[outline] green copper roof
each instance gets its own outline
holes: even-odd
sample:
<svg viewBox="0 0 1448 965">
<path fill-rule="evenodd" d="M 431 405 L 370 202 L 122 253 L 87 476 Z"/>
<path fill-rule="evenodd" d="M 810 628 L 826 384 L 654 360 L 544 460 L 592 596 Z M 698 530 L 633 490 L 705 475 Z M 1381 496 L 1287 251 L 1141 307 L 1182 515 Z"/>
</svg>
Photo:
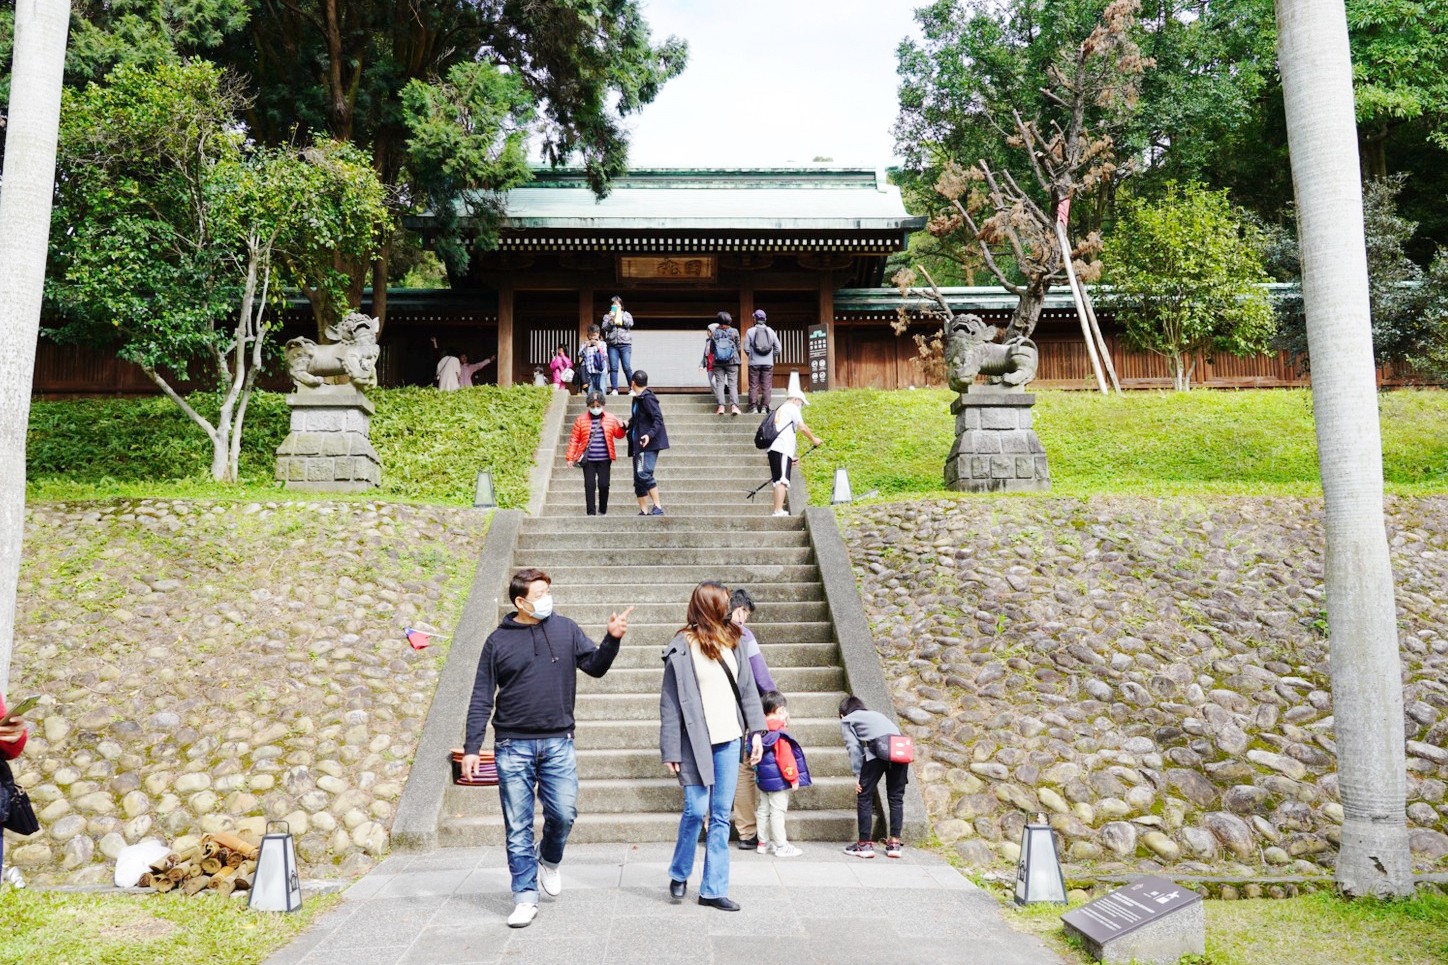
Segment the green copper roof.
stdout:
<svg viewBox="0 0 1448 965">
<path fill-rule="evenodd" d="M 530 184 L 505 193 L 505 228 L 530 230 L 647 231 L 651 230 L 842 231 L 900 232 L 922 228 L 925 220 L 907 213 L 898 188 L 887 181 L 883 170 L 813 166 L 794 168 L 726 168 L 713 169 L 635 168 L 614 182 L 606 199 L 596 199 L 579 170 L 539 170 Z"/>
</svg>

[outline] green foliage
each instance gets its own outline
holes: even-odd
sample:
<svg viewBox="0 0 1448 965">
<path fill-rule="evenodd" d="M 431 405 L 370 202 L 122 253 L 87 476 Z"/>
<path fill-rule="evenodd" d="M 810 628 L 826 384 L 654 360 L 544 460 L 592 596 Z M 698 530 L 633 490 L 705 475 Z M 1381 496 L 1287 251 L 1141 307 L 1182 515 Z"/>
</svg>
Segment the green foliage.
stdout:
<svg viewBox="0 0 1448 965">
<path fill-rule="evenodd" d="M 1381 153 L 1388 129 L 1404 121 L 1427 117 L 1432 125 L 1428 136 L 1442 147 L 1448 147 L 1448 7 L 1448 0 L 1348 0 L 1346 7 L 1353 56 L 1356 108 L 1361 137 L 1370 148 L 1367 157 L 1370 171 L 1376 178 L 1387 175 L 1386 162 Z"/>
<path fill-rule="evenodd" d="M 431 84 L 414 79 L 401 91 L 402 111 L 408 131 L 408 163 L 414 182 L 432 214 L 439 238 L 438 251 L 454 278 L 466 270 L 469 252 L 458 237 L 460 203 L 471 218 L 475 241 L 491 248 L 502 214 L 500 193 L 531 180 L 526 147 L 527 126 L 536 116 L 531 97 L 517 74 L 503 72 L 491 63 L 479 61 L 453 65 L 444 81 Z"/>
<path fill-rule="evenodd" d="M 1304 390 L 1175 393 L 1135 392 L 1107 399 L 1087 392 L 1038 391 L 1034 424 L 1050 456 L 1053 492 L 1070 495 L 1116 492 L 1175 494 L 1188 492 L 1307 493 L 1318 491 L 1319 477 L 1309 393 Z M 806 415 L 809 423 L 828 445 L 802 462 L 814 504 L 827 504 L 833 469 L 847 466 L 855 494 L 878 488 L 882 496 L 943 493 L 943 465 L 954 439 L 954 420 L 948 409 L 954 394 L 943 390 L 880 391 L 850 390 L 815 394 Z M 1391 489 L 1448 492 L 1448 393 L 1404 390 L 1379 395 L 1384 445 L 1384 476 Z"/>
<path fill-rule="evenodd" d="M 245 902 L 214 896 L 92 894 L 11 888 L 0 903 L 0 932 L 4 937 L 7 960 L 35 965 L 144 965 L 151 962 L 205 961 L 217 965 L 257 965 L 341 901 L 340 896 L 309 896 L 301 910 L 292 914 L 250 912 Z"/>
<path fill-rule="evenodd" d="M 240 490 L 208 487 L 209 443 L 192 429 L 179 409 L 162 398 L 33 401 L 26 455 L 31 498 L 98 498 L 115 495 L 139 496 L 165 493 L 274 499 L 294 496 L 273 483 L 276 450 L 288 432 L 289 417 L 284 395 L 259 391 L 252 396 L 240 458 Z M 366 497 L 470 505 L 475 474 L 481 468 L 491 468 L 502 507 L 526 505 L 528 478 L 550 392 L 529 386 L 510 389 L 482 387 L 447 393 L 425 388 L 383 389 L 368 393 L 377 406 L 370 435 L 383 463 L 383 487 Z M 196 393 L 187 400 L 205 415 L 214 416 L 220 405 L 215 393 Z"/>
<path fill-rule="evenodd" d="M 1405 181 L 1400 176 L 1366 182 L 1363 201 L 1374 353 L 1377 364 L 1402 363 L 1425 379 L 1448 380 L 1448 246 L 1441 247 L 1428 270 L 1421 269 L 1407 254 L 1407 247 L 1418 225 L 1401 214 L 1397 201 Z M 1310 364 L 1301 295 L 1284 300 L 1279 306 L 1278 344 L 1292 354 L 1304 371 Z M 1289 224 L 1278 232 L 1275 248 L 1276 274 L 1284 280 L 1298 281 L 1300 277 L 1300 256 L 1295 237 L 1295 221 L 1289 213 Z"/>
<path fill-rule="evenodd" d="M 1254 227 L 1244 223 L 1223 192 L 1208 191 L 1199 184 L 1170 185 L 1159 200 L 1130 199 L 1106 247 L 1105 258 L 1110 294 L 1103 302 L 1125 323 L 1126 337 L 1132 344 L 1170 359 L 1177 389 L 1187 390 L 1197 354 L 1219 352 L 1242 356 L 1267 350 L 1274 330 L 1273 309 L 1261 284 L 1268 280 L 1263 265 L 1263 239 Z"/>
<path fill-rule="evenodd" d="M 253 0 L 74 0 L 67 56 L 67 76 L 73 83 L 99 80 L 121 63 L 147 67 L 163 64 L 177 64 L 195 55 L 215 51 L 228 35 L 245 28 L 252 15 Z"/>
</svg>

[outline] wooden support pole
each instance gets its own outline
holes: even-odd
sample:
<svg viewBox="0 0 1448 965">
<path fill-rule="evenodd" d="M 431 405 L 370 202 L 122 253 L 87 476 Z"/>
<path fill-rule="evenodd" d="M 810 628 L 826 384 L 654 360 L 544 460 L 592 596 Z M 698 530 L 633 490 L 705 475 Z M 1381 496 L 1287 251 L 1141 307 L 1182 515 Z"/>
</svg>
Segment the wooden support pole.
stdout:
<svg viewBox="0 0 1448 965">
<path fill-rule="evenodd" d="M 747 399 L 749 358 L 747 348 L 749 334 L 754 326 L 753 315 L 755 305 L 752 277 L 746 274 L 745 278 L 741 283 L 739 293 L 739 310 L 737 330 L 741 333 L 741 345 L 739 373 L 740 384 L 736 387 L 739 395 Z"/>
<path fill-rule="evenodd" d="M 500 283 L 498 294 L 498 383 L 500 387 L 511 387 L 514 383 L 514 372 L 516 364 L 514 321 L 514 292 L 511 282 Z"/>
<path fill-rule="evenodd" d="M 1110 347 L 1106 341 L 1099 325 L 1090 296 L 1084 285 L 1077 279 L 1082 301 L 1085 307 L 1088 321 L 1092 332 L 1098 344 L 1103 364 L 1112 387 L 1118 395 L 1122 391 L 1115 367 Z"/>
<path fill-rule="evenodd" d="M 825 325 L 827 349 L 827 374 L 828 388 L 833 389 L 840 388 L 837 376 L 837 354 L 834 303 L 834 295 L 835 277 L 833 272 L 824 272 L 819 275 L 819 293 L 818 310 L 820 321 Z M 808 356 L 805 362 L 804 384 L 808 386 Z"/>
<path fill-rule="evenodd" d="M 1103 394 L 1108 394 L 1108 389 L 1097 350 L 1096 343 L 1089 324 L 1085 307 L 1078 287 L 1073 265 L 1070 255 L 1070 247 L 1066 232 L 1065 225 L 1058 220 L 1056 224 L 1056 232 L 1087 350 L 1088 355 L 1099 390 Z"/>
</svg>

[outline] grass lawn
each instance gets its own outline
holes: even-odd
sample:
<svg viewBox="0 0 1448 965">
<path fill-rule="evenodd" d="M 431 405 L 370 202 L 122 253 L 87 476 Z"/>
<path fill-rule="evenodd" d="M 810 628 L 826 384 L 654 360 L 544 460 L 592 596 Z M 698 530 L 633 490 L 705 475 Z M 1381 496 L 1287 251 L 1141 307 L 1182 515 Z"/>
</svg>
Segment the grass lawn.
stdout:
<svg viewBox="0 0 1448 965">
<path fill-rule="evenodd" d="M 1147 495 L 1192 492 L 1300 495 L 1320 492 L 1310 392 L 1303 390 L 1250 390 L 1246 391 L 1133 392 L 1107 398 L 1088 392 L 1043 391 L 1036 393 L 1035 426 L 1050 458 L 1053 492 L 1063 495 L 1128 492 Z M 815 505 L 828 503 L 833 469 L 847 466 L 856 495 L 877 488 L 881 496 L 943 493 L 943 464 L 954 440 L 954 420 L 948 410 L 954 394 L 944 390 L 846 390 L 815 394 L 805 418 L 828 445 L 803 463 Z M 1404 493 L 1448 491 L 1448 391 L 1400 390 L 1379 395 L 1384 447 L 1384 475 L 1390 491 Z"/>
<path fill-rule="evenodd" d="M 33 402 L 27 444 L 28 499 L 34 500 L 166 497 L 264 500 L 306 498 L 304 494 L 284 490 L 273 481 L 276 451 L 288 432 L 289 417 L 284 394 L 257 392 L 251 401 L 244 432 L 240 486 L 222 485 L 210 481 L 210 441 L 174 404 L 161 397 Z M 526 505 L 528 477 L 542 422 L 552 390 L 525 386 L 509 389 L 478 387 L 455 392 L 416 388 L 374 390 L 368 394 L 376 406 L 370 437 L 383 463 L 383 485 L 377 490 L 350 498 L 470 505 L 477 470 L 491 468 L 502 507 Z M 216 396 L 197 394 L 191 400 L 204 414 L 215 414 Z M 319 494 L 326 499 L 348 498 L 333 494 Z"/>
<path fill-rule="evenodd" d="M 0 961 L 40 965 L 149 965 L 153 963 L 205 962 L 209 965 L 255 965 L 300 933 L 317 915 L 335 906 L 341 899 L 336 895 L 308 898 L 300 911 L 290 914 L 249 912 L 244 899 L 206 895 L 191 897 L 176 895 L 106 895 L 6 889 L 0 896 Z"/>
<path fill-rule="evenodd" d="M 1205 957 L 1183 960 L 1191 965 L 1440 965 L 1448 960 L 1448 896 L 1424 891 L 1412 900 L 1400 902 L 1347 901 L 1325 891 L 1292 898 L 1206 902 L 1207 936 Z M 1012 908 L 1005 913 L 1022 929 L 1042 935 L 1070 961 L 1091 962 L 1084 952 L 1067 941 L 1059 922 L 1059 907 L 1036 906 L 1022 910 Z"/>
</svg>

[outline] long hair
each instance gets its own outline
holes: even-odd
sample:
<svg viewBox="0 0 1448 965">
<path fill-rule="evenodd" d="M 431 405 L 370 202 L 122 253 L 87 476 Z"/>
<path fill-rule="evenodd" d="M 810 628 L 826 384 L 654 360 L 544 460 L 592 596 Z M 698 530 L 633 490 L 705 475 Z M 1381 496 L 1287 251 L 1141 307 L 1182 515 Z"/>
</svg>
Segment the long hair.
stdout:
<svg viewBox="0 0 1448 965">
<path fill-rule="evenodd" d="M 717 581 L 706 581 L 698 584 L 693 591 L 686 615 L 686 626 L 681 630 L 693 645 L 697 646 L 702 654 L 710 660 L 717 660 L 724 649 L 736 649 L 740 638 L 740 629 L 730 621 L 730 592 Z"/>
</svg>

